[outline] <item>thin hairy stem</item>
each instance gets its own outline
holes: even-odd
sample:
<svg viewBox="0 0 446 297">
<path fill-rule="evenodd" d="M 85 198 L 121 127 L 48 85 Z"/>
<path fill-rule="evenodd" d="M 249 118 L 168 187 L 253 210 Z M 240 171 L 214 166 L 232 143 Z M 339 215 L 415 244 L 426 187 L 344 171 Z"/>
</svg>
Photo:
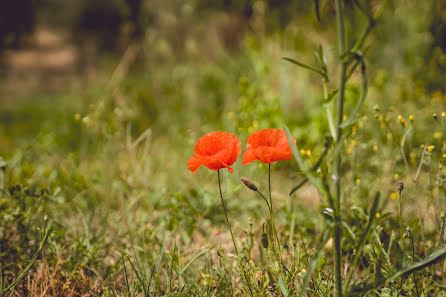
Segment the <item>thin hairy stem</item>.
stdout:
<svg viewBox="0 0 446 297">
<path fill-rule="evenodd" d="M 271 224 L 276 242 L 277 243 L 277 247 L 280 253 L 280 244 L 275 226 L 273 211 L 272 197 L 271 184 L 271 164 L 268 164 L 268 186 L 269 192 L 270 208 Z"/>
<path fill-rule="evenodd" d="M 411 233 L 412 252 L 412 262 L 415 262 L 415 251 L 414 242 L 413 233 Z M 415 272 L 413 274 L 413 279 L 414 281 L 417 294 L 418 297 L 420 297 L 419 291 L 418 288 L 417 280 Z"/>
<path fill-rule="evenodd" d="M 341 175 L 341 154 L 337 154 L 334 161 L 335 165 L 335 173 L 334 177 L 335 187 L 334 215 L 335 219 L 334 232 L 334 262 L 335 296 L 338 297 L 342 297 L 341 256 L 341 238 L 342 234 L 341 225 Z M 335 0 L 336 10 L 336 18 L 339 56 L 341 63 L 339 78 L 336 121 L 336 142 L 342 141 L 342 125 L 344 105 L 344 97 L 346 78 L 347 61 L 344 57 L 345 51 L 345 34 L 343 9 L 341 0 Z"/>
<path fill-rule="evenodd" d="M 403 251 L 404 252 L 404 231 L 402 217 L 402 192 L 400 189 L 398 196 L 398 222 L 400 230 L 400 244 L 401 248 Z"/>
<path fill-rule="evenodd" d="M 234 247 L 239 263 L 242 268 L 244 277 L 249 290 L 251 296 L 253 296 L 253 294 L 251 286 L 245 270 L 242 263 L 240 261 L 239 253 L 235 240 L 233 233 L 227 214 L 226 208 L 223 197 L 221 187 L 220 170 L 217 170 L 218 179 L 219 191 L 222 204 L 224 212 L 224 216 L 225 216 L 228 227 L 229 228 Z"/>
<path fill-rule="evenodd" d="M 236 254 L 239 255 L 238 249 L 236 244 L 232 229 L 228 218 L 225 204 L 222 193 L 221 187 L 220 170 L 217 170 L 218 178 L 219 191 L 222 204 L 224 212 L 224 217 L 225 215 L 226 220 L 231 236 Z"/>
</svg>

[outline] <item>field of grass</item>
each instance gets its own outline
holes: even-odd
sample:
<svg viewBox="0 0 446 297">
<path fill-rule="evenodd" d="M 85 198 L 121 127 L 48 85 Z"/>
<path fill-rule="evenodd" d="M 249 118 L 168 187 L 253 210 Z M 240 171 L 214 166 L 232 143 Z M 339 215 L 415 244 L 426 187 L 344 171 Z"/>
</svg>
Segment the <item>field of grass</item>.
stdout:
<svg viewBox="0 0 446 297">
<path fill-rule="evenodd" d="M 339 141 L 330 142 L 336 134 L 327 117 L 327 111 L 335 117 L 340 67 L 335 18 L 319 30 L 315 15 L 303 17 L 278 34 L 245 33 L 238 51 L 227 51 L 216 41 L 203 41 L 203 52 L 200 56 L 200 37 L 191 36 L 183 53 L 174 55 L 168 41 L 158 36 L 147 49 L 143 44 L 134 59 L 104 59 L 103 67 L 91 81 L 52 91 L 31 89 L 17 96 L 8 88 L 0 113 L 0 293 L 5 296 L 334 296 L 336 289 L 336 236 L 332 230 L 340 231 L 340 270 L 345 296 L 446 296 L 446 197 L 444 160 L 446 155 L 446 89 L 441 88 L 443 73 L 422 58 L 428 27 L 417 14 L 427 12 L 425 5 L 390 0 L 363 47 L 367 85 L 366 100 L 353 122 L 345 127 Z M 243 166 L 240 158 L 232 167 L 235 173 L 219 170 L 227 214 L 238 249 L 236 253 L 219 194 L 217 172 L 203 167 L 194 174 L 188 170 L 187 163 L 199 138 L 212 131 L 230 132 L 240 138 L 244 153 L 249 134 L 264 128 L 282 129 L 286 126 L 297 141 L 293 159 L 271 163 L 271 193 L 273 204 L 274 226 L 264 200 L 239 180 L 245 176 L 255 183 L 260 192 L 268 196 L 268 165 L 258 161 Z M 342 121 L 348 120 L 365 89 L 359 65 L 345 85 L 345 102 Z M 367 18 L 353 5 L 355 12 L 346 14 L 348 44 L 353 44 L 367 24 Z M 326 66 L 327 82 L 316 73 L 286 61 L 281 57 L 289 57 L 321 69 Z M 336 183 L 336 165 L 340 157 L 340 209 L 330 202 Z M 323 50 L 324 64 L 314 56 L 320 45 Z M 364 61 L 355 56 L 350 65 Z M 379 11 L 379 1 L 373 11 Z"/>
</svg>

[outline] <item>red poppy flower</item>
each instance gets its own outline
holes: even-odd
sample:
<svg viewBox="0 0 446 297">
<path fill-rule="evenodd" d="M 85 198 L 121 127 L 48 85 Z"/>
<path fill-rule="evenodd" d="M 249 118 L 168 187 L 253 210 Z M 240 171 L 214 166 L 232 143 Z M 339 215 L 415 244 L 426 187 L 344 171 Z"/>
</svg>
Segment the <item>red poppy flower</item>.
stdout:
<svg viewBox="0 0 446 297">
<path fill-rule="evenodd" d="M 259 160 L 264 163 L 268 164 L 280 160 L 290 160 L 292 156 L 291 148 L 290 148 L 286 134 L 283 130 L 270 128 L 271 129 L 263 129 L 253 133 L 248 137 L 247 148 L 248 150 L 244 153 L 242 163 L 246 164 L 256 160 Z M 293 138 L 294 143 L 297 141 Z"/>
<path fill-rule="evenodd" d="M 237 137 L 230 133 L 215 131 L 207 134 L 198 140 L 194 148 L 195 156 L 191 157 L 188 162 L 188 169 L 195 173 L 201 165 L 203 165 L 212 170 L 217 170 L 227 168 L 233 174 L 233 169 L 229 167 L 237 160 L 241 152 L 241 142 Z"/>
</svg>

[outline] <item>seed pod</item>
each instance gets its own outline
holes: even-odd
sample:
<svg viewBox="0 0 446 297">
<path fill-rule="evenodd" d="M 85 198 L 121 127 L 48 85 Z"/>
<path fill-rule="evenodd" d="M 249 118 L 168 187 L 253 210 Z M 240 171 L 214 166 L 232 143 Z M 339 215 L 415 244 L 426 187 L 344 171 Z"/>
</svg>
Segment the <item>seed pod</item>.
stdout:
<svg viewBox="0 0 446 297">
<path fill-rule="evenodd" d="M 255 184 L 252 181 L 245 177 L 242 177 L 241 180 L 245 185 L 246 186 L 253 191 L 257 192 L 257 188 Z"/>
<path fill-rule="evenodd" d="M 265 223 L 263 223 L 262 228 L 261 243 L 264 248 L 267 249 L 269 244 L 268 239 L 267 233 L 265 231 Z"/>
</svg>

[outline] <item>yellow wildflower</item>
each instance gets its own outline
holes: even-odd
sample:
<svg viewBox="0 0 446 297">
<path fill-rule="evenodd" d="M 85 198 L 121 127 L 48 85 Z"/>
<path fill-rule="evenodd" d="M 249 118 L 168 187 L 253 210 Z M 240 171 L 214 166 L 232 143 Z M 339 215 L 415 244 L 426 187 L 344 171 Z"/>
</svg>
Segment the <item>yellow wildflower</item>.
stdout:
<svg viewBox="0 0 446 297">
<path fill-rule="evenodd" d="M 442 136 L 442 132 L 435 132 L 433 135 L 434 139 L 438 139 L 437 140 L 441 138 Z"/>
</svg>

